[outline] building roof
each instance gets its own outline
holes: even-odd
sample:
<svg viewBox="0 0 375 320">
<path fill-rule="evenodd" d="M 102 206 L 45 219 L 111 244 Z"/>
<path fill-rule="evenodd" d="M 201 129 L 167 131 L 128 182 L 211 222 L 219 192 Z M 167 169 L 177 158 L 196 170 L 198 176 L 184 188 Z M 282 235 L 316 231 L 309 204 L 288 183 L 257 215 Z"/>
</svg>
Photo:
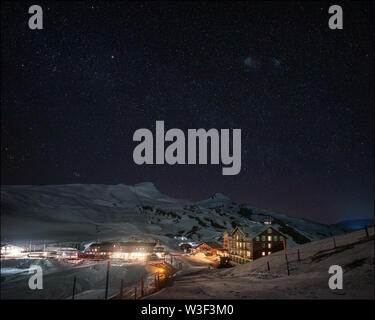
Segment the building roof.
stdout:
<svg viewBox="0 0 375 320">
<path fill-rule="evenodd" d="M 200 243 L 197 247 L 199 247 L 201 245 L 205 244 L 213 249 L 222 249 L 222 247 L 219 243 L 212 241 L 207 241 L 209 242 L 204 242 Z"/>
<path fill-rule="evenodd" d="M 21 248 L 23 247 L 15 245 L 8 243 L 3 243 L 2 242 L 1 247 L 9 246 Z"/>
<path fill-rule="evenodd" d="M 233 230 L 231 234 L 235 233 L 234 232 L 237 228 L 241 231 L 248 237 L 253 238 L 257 236 L 261 233 L 270 228 L 278 232 L 280 232 L 277 230 L 269 225 L 259 224 L 255 224 L 250 226 L 244 227 L 237 227 Z"/>
<path fill-rule="evenodd" d="M 147 242 L 138 242 L 134 241 L 120 242 L 116 242 L 106 241 L 104 242 L 92 243 L 88 246 L 90 247 L 95 246 L 110 246 L 115 245 L 124 247 L 131 246 L 153 246 L 151 247 L 155 246 L 155 243 Z"/>
</svg>

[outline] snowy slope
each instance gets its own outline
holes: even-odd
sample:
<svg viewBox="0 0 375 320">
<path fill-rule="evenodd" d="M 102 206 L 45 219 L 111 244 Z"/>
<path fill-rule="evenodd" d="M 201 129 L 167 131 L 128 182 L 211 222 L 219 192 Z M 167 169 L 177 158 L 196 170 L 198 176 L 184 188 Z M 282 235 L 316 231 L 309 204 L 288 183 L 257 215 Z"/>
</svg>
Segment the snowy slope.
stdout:
<svg viewBox="0 0 375 320">
<path fill-rule="evenodd" d="M 374 226 L 368 230 L 371 238 L 367 238 L 364 229 L 335 237 L 336 249 L 332 238 L 328 238 L 311 242 L 288 250 L 288 256 L 290 271 L 290 276 L 287 275 L 284 252 L 280 251 L 246 264 L 240 265 L 230 268 L 210 270 L 206 267 L 196 271 L 181 273 L 177 274 L 172 285 L 149 297 L 151 299 L 374 299 Z M 343 289 L 331 290 L 328 285 L 328 281 L 331 275 L 327 272 L 332 265 L 340 265 L 343 270 Z M 300 254 L 300 260 L 298 260 L 298 250 Z"/>
<path fill-rule="evenodd" d="M 49 259 L 6 259 L 1 262 L 1 299 L 69 299 L 72 294 L 72 289 L 74 278 L 76 276 L 76 299 L 103 299 L 105 295 L 106 271 L 106 261 L 78 260 Z M 110 270 L 109 287 L 109 295 L 117 293 L 121 279 L 123 280 L 126 288 L 139 282 L 142 275 L 146 273 L 144 266 L 133 264 L 116 264 L 112 261 Z M 43 290 L 30 290 L 28 286 L 28 281 L 30 276 L 28 272 L 31 265 L 37 265 L 43 269 Z"/>
<path fill-rule="evenodd" d="M 72 242 L 76 241 L 85 242 L 97 240 L 126 240 L 133 236 L 144 236 L 159 239 L 165 244 L 176 247 L 176 243 L 173 239 L 173 235 L 184 235 L 195 241 L 204 240 L 221 240 L 224 231 L 232 231 L 236 225 L 251 227 L 272 220 L 274 227 L 284 233 L 288 239 L 288 246 L 326 237 L 341 232 L 339 228 L 262 210 L 245 205 L 239 205 L 224 195 L 217 193 L 208 199 L 196 202 L 171 198 L 159 192 L 152 183 L 146 182 L 132 186 L 120 184 L 116 185 L 75 184 L 70 185 L 28 186 L 1 186 L 1 241 L 26 242 L 30 240 Z"/>
</svg>

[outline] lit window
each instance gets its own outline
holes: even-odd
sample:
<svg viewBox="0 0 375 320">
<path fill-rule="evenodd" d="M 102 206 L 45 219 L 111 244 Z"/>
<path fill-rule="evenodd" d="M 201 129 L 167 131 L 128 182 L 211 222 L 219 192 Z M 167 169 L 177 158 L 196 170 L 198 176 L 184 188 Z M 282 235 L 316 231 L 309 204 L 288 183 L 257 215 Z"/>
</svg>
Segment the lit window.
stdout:
<svg viewBox="0 0 375 320">
<path fill-rule="evenodd" d="M 263 250 L 262 255 L 263 256 L 265 256 L 265 252 Z"/>
<path fill-rule="evenodd" d="M 272 241 L 272 236 L 268 236 L 268 241 Z"/>
<path fill-rule="evenodd" d="M 272 252 L 268 252 L 268 255 L 272 254 L 270 253 Z"/>
<path fill-rule="evenodd" d="M 270 233 L 272 233 L 272 229 L 270 228 L 268 228 L 267 232 Z"/>
<path fill-rule="evenodd" d="M 271 247 L 271 243 L 268 243 L 268 247 L 270 250 Z"/>
</svg>

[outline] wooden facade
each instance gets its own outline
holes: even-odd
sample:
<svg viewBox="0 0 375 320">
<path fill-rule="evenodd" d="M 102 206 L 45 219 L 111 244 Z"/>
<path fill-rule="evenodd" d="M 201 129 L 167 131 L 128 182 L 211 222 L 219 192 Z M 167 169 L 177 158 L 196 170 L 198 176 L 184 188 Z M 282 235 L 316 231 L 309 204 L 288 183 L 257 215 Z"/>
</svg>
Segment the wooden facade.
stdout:
<svg viewBox="0 0 375 320">
<path fill-rule="evenodd" d="M 253 228 L 250 232 L 246 232 L 246 230 L 242 230 L 237 226 L 230 234 L 224 231 L 223 243 L 223 247 L 228 253 L 230 260 L 236 263 L 246 263 L 261 257 L 283 249 L 283 240 L 285 237 L 281 233 L 270 226 L 260 226 L 262 227 Z"/>
<path fill-rule="evenodd" d="M 219 243 L 210 241 L 211 242 L 203 242 L 198 245 L 195 249 L 194 251 L 197 252 L 201 252 L 208 256 L 213 256 L 220 255 L 218 256 L 224 255 L 224 251 L 222 246 Z"/>
</svg>

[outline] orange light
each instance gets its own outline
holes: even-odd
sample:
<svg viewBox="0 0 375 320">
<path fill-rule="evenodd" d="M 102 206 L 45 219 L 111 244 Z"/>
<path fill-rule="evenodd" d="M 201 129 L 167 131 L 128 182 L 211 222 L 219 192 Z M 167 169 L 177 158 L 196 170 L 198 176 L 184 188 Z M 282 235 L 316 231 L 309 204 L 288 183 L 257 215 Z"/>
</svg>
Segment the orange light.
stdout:
<svg viewBox="0 0 375 320">
<path fill-rule="evenodd" d="M 159 272 L 162 273 L 164 272 L 164 269 L 163 268 L 159 268 Z"/>
</svg>

